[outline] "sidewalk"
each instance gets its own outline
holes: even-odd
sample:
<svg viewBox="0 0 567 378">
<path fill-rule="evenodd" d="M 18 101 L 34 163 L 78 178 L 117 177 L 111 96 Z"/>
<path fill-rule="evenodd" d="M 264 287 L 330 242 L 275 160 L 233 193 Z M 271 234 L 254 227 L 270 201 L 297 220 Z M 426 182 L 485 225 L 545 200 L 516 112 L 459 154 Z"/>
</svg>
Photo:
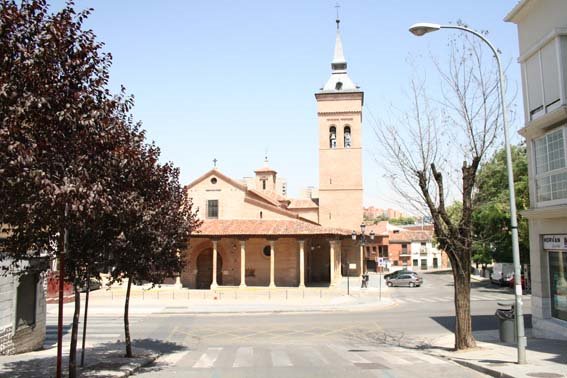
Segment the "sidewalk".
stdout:
<svg viewBox="0 0 567 378">
<path fill-rule="evenodd" d="M 160 354 L 157 347 L 152 346 L 147 340 L 134 341 L 134 345 L 144 345 L 150 348 L 133 348 L 134 358 L 124 358 L 125 348 L 123 343 L 101 344 L 95 347 L 85 349 L 85 366 L 81 369 L 78 364 L 78 375 L 82 377 L 127 377 L 139 369 L 150 364 L 157 359 Z M 35 378 L 54 377 L 56 373 L 56 347 L 48 349 L 32 352 L 0 357 L 0 377 L 20 378 Z M 64 354 L 62 364 L 63 376 L 67 376 L 68 370 L 68 348 L 64 348 Z M 80 364 L 81 348 L 77 347 L 77 363 Z"/>
<path fill-rule="evenodd" d="M 220 287 L 214 290 L 193 290 L 171 286 L 153 287 L 133 286 L 130 297 L 130 314 L 194 314 L 215 313 L 219 314 L 244 313 L 307 312 L 366 311 L 389 307 L 396 303 L 391 298 L 387 287 L 382 281 L 382 289 L 377 276 L 371 276 L 368 288 L 360 288 L 361 283 L 358 277 L 350 278 L 349 296 L 345 277 L 334 287 L 309 287 L 305 288 L 287 287 L 270 288 L 262 287 L 248 287 L 243 289 L 236 287 Z M 91 292 L 89 300 L 89 314 L 107 315 L 122 314 L 126 290 L 122 285 L 108 289 L 102 289 Z M 47 304 L 47 313 L 51 315 L 57 314 L 57 304 Z M 73 313 L 75 303 L 66 303 L 63 308 L 65 313 Z M 85 294 L 81 294 L 81 307 L 85 302 Z"/>
<path fill-rule="evenodd" d="M 458 352 L 452 351 L 454 344 L 454 335 L 449 335 L 438 340 L 428 352 L 451 360 L 462 365 L 494 377 L 510 378 L 526 378 L 541 377 L 552 378 L 567 377 L 567 341 L 543 339 L 528 337 L 526 353 L 528 363 L 524 365 L 517 365 L 517 352 L 516 345 L 503 343 L 499 341 L 497 330 L 476 332 L 477 348 L 471 350 Z"/>
</svg>

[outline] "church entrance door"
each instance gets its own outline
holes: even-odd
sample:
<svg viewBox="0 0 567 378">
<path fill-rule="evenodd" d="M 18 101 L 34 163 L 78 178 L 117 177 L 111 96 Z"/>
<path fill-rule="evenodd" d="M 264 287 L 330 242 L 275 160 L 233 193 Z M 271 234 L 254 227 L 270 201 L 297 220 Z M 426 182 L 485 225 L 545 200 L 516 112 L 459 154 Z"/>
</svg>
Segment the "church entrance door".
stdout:
<svg viewBox="0 0 567 378">
<path fill-rule="evenodd" d="M 212 277 L 213 271 L 212 267 L 213 253 L 212 249 L 207 249 L 200 253 L 197 259 L 197 266 L 196 289 L 210 289 L 212 282 Z M 222 284 L 222 259 L 219 253 L 217 251 L 217 284 L 220 285 Z"/>
</svg>

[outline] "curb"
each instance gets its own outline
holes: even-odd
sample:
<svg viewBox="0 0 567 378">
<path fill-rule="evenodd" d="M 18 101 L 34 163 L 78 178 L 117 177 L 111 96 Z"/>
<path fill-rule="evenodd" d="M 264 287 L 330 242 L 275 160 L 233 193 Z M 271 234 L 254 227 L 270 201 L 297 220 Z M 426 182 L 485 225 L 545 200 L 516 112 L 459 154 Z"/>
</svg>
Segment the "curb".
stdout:
<svg viewBox="0 0 567 378">
<path fill-rule="evenodd" d="M 128 363 L 120 367 L 118 370 L 112 371 L 112 376 L 117 377 L 128 377 L 132 375 L 138 371 L 142 368 L 150 365 L 155 362 L 157 358 L 158 358 L 162 355 L 158 353 L 153 353 L 145 357 L 143 361 L 132 363 Z M 104 370 L 100 371 L 93 370 L 85 372 L 81 372 L 81 375 L 85 374 L 85 376 L 90 378 L 103 377 L 107 377 L 111 371 L 106 371 Z"/>
<path fill-rule="evenodd" d="M 447 357 L 446 358 L 463 366 L 490 376 L 498 378 L 515 378 L 514 376 L 504 373 L 494 369 L 492 369 L 472 363 L 468 361 Z"/>
</svg>

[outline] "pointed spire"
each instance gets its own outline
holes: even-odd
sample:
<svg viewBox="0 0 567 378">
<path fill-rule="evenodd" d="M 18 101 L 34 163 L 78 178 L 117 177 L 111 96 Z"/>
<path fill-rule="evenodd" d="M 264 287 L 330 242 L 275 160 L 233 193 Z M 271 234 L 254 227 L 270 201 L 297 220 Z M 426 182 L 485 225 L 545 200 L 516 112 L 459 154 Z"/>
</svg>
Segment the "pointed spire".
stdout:
<svg viewBox="0 0 567 378">
<path fill-rule="evenodd" d="M 340 5 L 336 4 L 337 11 L 336 24 L 337 28 L 336 33 L 336 38 L 333 58 L 331 63 L 332 73 L 325 85 L 321 90 L 324 92 L 333 91 L 331 92 L 342 91 L 359 91 L 359 89 L 351 80 L 347 73 L 347 63 L 344 55 L 342 42 L 340 32 L 340 22 L 339 11 Z"/>
<path fill-rule="evenodd" d="M 340 33 L 340 23 L 339 10 L 340 6 L 337 2 L 336 9 L 337 9 L 336 26 L 337 24 L 336 39 L 333 59 L 331 64 L 333 72 L 343 71 L 346 72 L 347 65 L 344 55 Z"/>
</svg>

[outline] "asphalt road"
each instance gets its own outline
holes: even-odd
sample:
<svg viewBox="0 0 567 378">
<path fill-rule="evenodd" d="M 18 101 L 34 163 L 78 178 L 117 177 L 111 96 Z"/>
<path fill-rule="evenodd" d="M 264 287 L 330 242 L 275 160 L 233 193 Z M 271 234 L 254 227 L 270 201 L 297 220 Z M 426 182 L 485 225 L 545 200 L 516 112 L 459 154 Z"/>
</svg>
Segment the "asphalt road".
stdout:
<svg viewBox="0 0 567 378">
<path fill-rule="evenodd" d="M 437 338 L 450 334 L 454 323 L 453 288 L 451 274 L 425 274 L 425 284 L 419 288 L 391 288 L 392 297 L 398 301 L 395 305 L 373 312 L 353 312 L 247 315 L 199 315 L 167 314 L 146 316 L 133 327 L 133 337 L 139 339 L 137 345 L 161 351 L 165 355 L 153 365 L 139 372 L 136 376 L 145 377 L 383 377 L 435 377 L 439 376 L 480 377 L 484 375 L 424 353 L 420 350 Z M 474 283 L 472 290 L 473 331 L 496 330 L 497 324 L 494 314 L 498 301 L 514 299 L 511 289 L 494 286 L 486 282 Z M 525 297 L 525 309 L 529 312 L 529 297 Z"/>
</svg>

